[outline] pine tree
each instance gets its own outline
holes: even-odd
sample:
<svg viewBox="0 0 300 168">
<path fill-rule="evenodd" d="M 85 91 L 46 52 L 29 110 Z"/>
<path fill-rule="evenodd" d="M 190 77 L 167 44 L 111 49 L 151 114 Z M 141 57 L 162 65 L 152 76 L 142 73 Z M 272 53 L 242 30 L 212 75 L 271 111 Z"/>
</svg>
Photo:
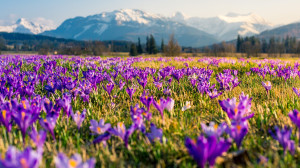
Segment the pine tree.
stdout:
<svg viewBox="0 0 300 168">
<path fill-rule="evenodd" d="M 137 49 L 135 44 L 133 44 L 135 43 L 131 44 L 130 51 L 129 55 L 130 53 L 130 56 L 137 56 L 138 54 Z"/>
<path fill-rule="evenodd" d="M 140 38 L 138 38 L 138 43 L 137 50 L 138 54 L 142 54 L 143 52 L 142 46 L 141 43 Z"/>
<path fill-rule="evenodd" d="M 149 53 L 150 53 L 150 43 L 148 35 L 146 38 L 146 52 Z"/>
<path fill-rule="evenodd" d="M 161 53 L 164 53 L 164 47 L 165 49 L 164 41 L 162 38 L 161 45 Z"/>
<path fill-rule="evenodd" d="M 157 54 L 158 50 L 157 52 L 156 44 L 155 40 L 152 34 L 150 36 L 150 40 L 149 44 L 150 42 L 149 47 L 149 54 Z"/>
</svg>

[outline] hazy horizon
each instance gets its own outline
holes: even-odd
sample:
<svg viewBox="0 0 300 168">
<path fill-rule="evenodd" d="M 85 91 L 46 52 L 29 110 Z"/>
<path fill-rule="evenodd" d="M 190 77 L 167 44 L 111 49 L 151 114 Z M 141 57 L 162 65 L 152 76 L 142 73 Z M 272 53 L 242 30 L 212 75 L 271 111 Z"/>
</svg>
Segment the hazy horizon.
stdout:
<svg viewBox="0 0 300 168">
<path fill-rule="evenodd" d="M 254 13 L 262 17 L 267 21 L 275 25 L 286 24 L 299 21 L 300 19 L 300 13 L 297 8 L 300 6 L 300 1 L 294 0 L 288 0 L 284 1 L 278 0 L 247 0 L 243 1 L 237 0 L 227 0 L 226 2 L 221 0 L 208 1 L 190 0 L 183 1 L 177 0 L 155 0 L 149 1 L 127 0 L 126 2 L 121 0 L 113 0 L 104 2 L 102 1 L 91 0 L 81 1 L 77 0 L 73 1 L 68 0 L 60 1 L 56 0 L 48 1 L 27 0 L 26 2 L 22 0 L 15 0 L 13 1 L 4 1 L 0 7 L 0 25 L 6 25 L 14 23 L 18 18 L 24 18 L 42 23 L 49 23 L 55 26 L 59 26 L 64 20 L 78 16 L 86 16 L 121 9 L 140 9 L 151 13 L 164 15 L 165 16 L 170 16 L 176 12 L 181 12 L 190 17 L 204 17 L 202 18 L 214 17 L 220 15 L 225 15 L 231 12 L 241 14 Z"/>
</svg>

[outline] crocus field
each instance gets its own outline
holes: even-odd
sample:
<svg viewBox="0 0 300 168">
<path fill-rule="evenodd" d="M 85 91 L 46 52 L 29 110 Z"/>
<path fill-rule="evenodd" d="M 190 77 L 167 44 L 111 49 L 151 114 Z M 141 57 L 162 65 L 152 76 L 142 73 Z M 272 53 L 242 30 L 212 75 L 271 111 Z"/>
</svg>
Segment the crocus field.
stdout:
<svg viewBox="0 0 300 168">
<path fill-rule="evenodd" d="M 204 58 L 128 57 L 121 58 L 97 57 L 24 55 L 1 55 L 0 60 L 0 124 L 0 154 L 0 167 L 19 168 L 51 167 L 66 168 L 121 167 L 268 167 L 299 167 L 300 163 L 299 137 L 300 123 L 300 84 L 300 71 L 298 59 L 248 59 L 226 58 Z"/>
</svg>

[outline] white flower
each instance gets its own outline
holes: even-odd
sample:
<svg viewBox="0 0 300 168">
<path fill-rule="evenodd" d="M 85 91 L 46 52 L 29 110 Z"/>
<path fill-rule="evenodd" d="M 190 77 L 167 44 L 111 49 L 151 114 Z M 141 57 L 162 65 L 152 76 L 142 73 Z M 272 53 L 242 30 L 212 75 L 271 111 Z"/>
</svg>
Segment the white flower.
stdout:
<svg viewBox="0 0 300 168">
<path fill-rule="evenodd" d="M 191 108 L 190 101 L 186 101 L 186 105 L 182 107 L 182 111 L 184 111 Z"/>
</svg>

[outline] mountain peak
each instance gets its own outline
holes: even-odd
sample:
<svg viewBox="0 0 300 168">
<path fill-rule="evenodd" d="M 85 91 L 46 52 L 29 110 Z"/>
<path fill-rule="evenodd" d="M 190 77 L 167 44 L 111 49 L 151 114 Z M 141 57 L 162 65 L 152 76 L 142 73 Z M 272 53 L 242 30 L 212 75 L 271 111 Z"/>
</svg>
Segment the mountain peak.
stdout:
<svg viewBox="0 0 300 168">
<path fill-rule="evenodd" d="M 7 26 L 0 26 L 0 32 L 15 32 L 22 33 L 37 34 L 41 33 L 47 30 L 51 30 L 53 28 L 42 24 L 36 23 L 35 23 L 24 18 L 19 18 L 15 23 L 15 24 Z"/>
</svg>

